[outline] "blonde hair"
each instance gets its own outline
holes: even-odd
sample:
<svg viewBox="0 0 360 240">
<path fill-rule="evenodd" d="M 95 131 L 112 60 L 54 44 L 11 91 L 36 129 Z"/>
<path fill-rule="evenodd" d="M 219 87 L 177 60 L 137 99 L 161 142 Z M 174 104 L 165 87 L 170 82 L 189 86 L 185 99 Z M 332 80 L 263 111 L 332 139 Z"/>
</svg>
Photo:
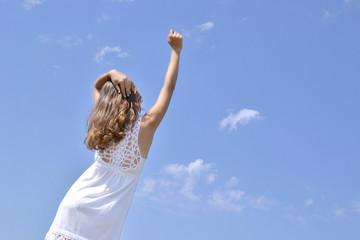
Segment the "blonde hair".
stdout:
<svg viewBox="0 0 360 240">
<path fill-rule="evenodd" d="M 87 127 L 87 134 L 84 140 L 84 142 L 89 150 L 103 150 L 108 147 L 114 142 L 116 144 L 125 137 L 125 130 L 129 123 L 133 126 L 142 109 L 141 104 L 143 100 L 135 84 L 131 80 L 131 86 L 135 89 L 135 93 L 131 90 L 130 96 L 125 98 L 117 92 L 111 81 L 107 81 L 101 89 L 99 98 L 96 104 L 89 114 L 86 121 Z"/>
</svg>

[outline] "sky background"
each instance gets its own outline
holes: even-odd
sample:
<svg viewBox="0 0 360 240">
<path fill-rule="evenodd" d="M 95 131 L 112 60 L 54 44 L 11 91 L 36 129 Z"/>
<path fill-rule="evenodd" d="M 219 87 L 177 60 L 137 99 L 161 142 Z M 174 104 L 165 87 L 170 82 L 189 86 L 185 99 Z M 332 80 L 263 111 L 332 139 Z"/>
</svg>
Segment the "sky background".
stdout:
<svg viewBox="0 0 360 240">
<path fill-rule="evenodd" d="M 1 190 L 0 219 L 1 239 L 43 239 L 55 216 L 58 206 L 70 187 L 94 161 L 94 151 L 89 151 L 83 142 L 86 135 L 86 118 L 93 106 L 93 82 L 102 74 L 114 68 L 128 76 L 136 83 L 143 97 L 143 114 L 154 104 L 161 89 L 170 58 L 171 48 L 167 42 L 167 36 L 171 28 L 184 36 L 177 85 L 168 110 L 154 137 L 122 235 L 123 240 L 155 239 L 159 240 L 208 239 L 275 240 L 360 239 L 360 82 L 360 0 L 246 1 L 227 0 L 201 1 L 146 1 L 24 0 L 20 1 L 0 0 L 0 27 L 1 103 Z"/>
</svg>

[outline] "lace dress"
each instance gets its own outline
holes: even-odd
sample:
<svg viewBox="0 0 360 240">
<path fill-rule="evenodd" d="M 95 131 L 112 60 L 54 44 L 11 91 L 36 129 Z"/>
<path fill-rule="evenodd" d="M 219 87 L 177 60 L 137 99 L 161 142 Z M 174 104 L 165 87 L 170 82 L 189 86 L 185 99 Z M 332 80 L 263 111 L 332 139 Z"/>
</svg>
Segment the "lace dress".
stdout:
<svg viewBox="0 0 360 240">
<path fill-rule="evenodd" d="M 142 117 L 139 113 L 139 117 L 132 128 L 130 123 L 125 132 L 126 136 L 117 144 L 114 144 L 103 151 L 99 150 L 95 150 L 95 161 L 77 180 L 70 188 L 61 202 L 49 231 L 46 233 L 45 240 L 119 240 L 122 232 L 123 226 L 137 186 L 139 177 L 146 159 L 141 156 L 138 144 L 138 136 Z"/>
</svg>

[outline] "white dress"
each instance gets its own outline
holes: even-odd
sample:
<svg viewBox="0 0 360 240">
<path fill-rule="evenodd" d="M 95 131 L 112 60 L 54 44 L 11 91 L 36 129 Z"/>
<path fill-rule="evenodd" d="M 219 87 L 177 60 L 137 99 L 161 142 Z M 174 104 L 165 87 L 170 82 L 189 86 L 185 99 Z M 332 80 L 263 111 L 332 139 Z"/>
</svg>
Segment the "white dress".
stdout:
<svg viewBox="0 0 360 240">
<path fill-rule="evenodd" d="M 120 238 L 127 214 L 133 199 L 138 182 L 139 177 L 146 159 L 141 156 L 138 141 L 138 136 L 142 117 L 139 113 L 139 118 L 135 120 L 133 128 L 130 123 L 125 131 L 126 136 L 117 144 L 114 144 L 104 151 L 98 150 L 95 151 L 95 161 L 77 180 L 70 188 L 61 202 L 49 231 L 46 233 L 45 240 L 119 240 Z"/>
</svg>

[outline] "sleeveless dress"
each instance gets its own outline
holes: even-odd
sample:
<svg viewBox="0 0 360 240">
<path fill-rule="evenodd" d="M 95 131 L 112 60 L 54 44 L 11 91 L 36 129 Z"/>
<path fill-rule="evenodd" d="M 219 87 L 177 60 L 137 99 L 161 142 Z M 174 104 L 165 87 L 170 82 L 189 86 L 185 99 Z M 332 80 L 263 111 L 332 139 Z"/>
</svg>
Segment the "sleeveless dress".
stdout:
<svg viewBox="0 0 360 240">
<path fill-rule="evenodd" d="M 53 222 L 45 236 L 45 240 L 119 240 L 121 236 L 122 231 L 128 211 L 132 202 L 138 182 L 139 177 L 146 159 L 141 156 L 138 141 L 138 136 L 142 117 L 139 113 L 139 117 L 135 121 L 134 127 L 130 122 L 125 130 L 125 136 L 118 144 L 114 144 L 103 151 L 99 149 L 95 151 L 94 162 L 76 181 L 68 191 L 59 206 Z"/>
</svg>

